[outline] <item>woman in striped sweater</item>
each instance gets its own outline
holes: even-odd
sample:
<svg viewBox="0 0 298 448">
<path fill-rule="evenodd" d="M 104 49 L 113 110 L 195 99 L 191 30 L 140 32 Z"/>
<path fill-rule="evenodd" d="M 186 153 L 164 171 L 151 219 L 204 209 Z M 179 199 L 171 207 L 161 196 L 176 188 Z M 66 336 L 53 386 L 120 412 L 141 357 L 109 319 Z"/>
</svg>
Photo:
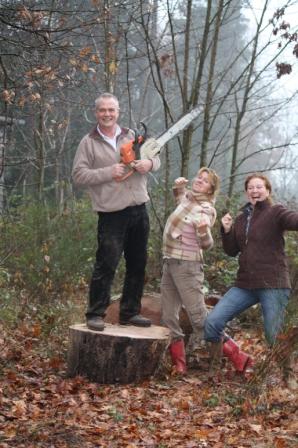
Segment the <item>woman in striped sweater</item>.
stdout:
<svg viewBox="0 0 298 448">
<path fill-rule="evenodd" d="M 203 286 L 204 277 L 203 264 L 203 250 L 209 250 L 213 245 L 211 229 L 216 219 L 216 211 L 214 207 L 216 195 L 219 189 L 219 178 L 213 170 L 203 167 L 198 172 L 192 183 L 191 189 L 186 188 L 188 180 L 183 177 L 176 178 L 173 189 L 177 205 L 176 209 L 170 215 L 166 223 L 163 236 L 163 272 L 161 282 L 162 316 L 163 323 L 170 329 L 171 341 L 169 348 L 174 368 L 178 373 L 186 373 L 186 363 L 184 339 L 184 334 L 179 321 L 179 316 L 182 306 L 184 307 L 197 339 L 203 339 L 204 331 L 204 323 L 207 316 L 207 310 L 204 299 Z M 231 359 L 237 371 L 243 371 L 247 365 L 250 359 L 247 355 L 240 351 L 238 346 L 229 338 L 224 344 L 224 353 Z"/>
</svg>

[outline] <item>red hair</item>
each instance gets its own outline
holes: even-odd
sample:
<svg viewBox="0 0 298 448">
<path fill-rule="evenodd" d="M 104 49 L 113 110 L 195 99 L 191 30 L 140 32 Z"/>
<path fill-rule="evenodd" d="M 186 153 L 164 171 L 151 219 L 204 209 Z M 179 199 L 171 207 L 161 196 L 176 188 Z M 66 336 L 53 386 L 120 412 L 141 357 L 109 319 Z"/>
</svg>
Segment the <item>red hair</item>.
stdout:
<svg viewBox="0 0 298 448">
<path fill-rule="evenodd" d="M 264 182 L 265 187 L 269 192 L 271 196 L 272 188 L 272 186 L 268 178 L 264 175 L 260 173 L 253 173 L 246 178 L 244 186 L 245 186 L 245 191 L 247 191 L 249 181 L 255 178 L 260 179 Z"/>
</svg>

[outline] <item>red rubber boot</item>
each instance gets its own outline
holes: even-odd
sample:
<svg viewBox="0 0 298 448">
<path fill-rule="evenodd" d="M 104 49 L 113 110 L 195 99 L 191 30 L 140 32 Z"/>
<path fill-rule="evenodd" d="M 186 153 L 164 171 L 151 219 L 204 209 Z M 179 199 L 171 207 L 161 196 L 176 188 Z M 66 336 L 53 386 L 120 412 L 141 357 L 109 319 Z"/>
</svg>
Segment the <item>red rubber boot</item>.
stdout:
<svg viewBox="0 0 298 448">
<path fill-rule="evenodd" d="M 187 370 L 186 367 L 186 358 L 184 341 L 182 339 L 173 342 L 170 344 L 169 349 L 171 356 L 172 362 L 176 372 L 178 373 L 185 374 Z"/>
<path fill-rule="evenodd" d="M 233 339 L 228 339 L 223 345 L 223 354 L 231 361 L 234 366 L 235 370 L 240 373 L 244 373 L 247 368 L 252 366 L 253 364 L 251 357 L 242 351 L 241 351 L 239 347 Z"/>
</svg>

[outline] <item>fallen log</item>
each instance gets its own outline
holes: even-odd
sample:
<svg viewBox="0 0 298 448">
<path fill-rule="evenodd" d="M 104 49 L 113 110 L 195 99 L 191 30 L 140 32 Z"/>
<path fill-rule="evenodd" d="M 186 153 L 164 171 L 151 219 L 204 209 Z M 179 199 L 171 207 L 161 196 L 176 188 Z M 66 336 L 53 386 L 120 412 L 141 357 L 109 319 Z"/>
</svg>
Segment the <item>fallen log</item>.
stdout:
<svg viewBox="0 0 298 448">
<path fill-rule="evenodd" d="M 167 329 L 163 327 L 154 325 L 147 328 L 128 326 L 115 325 L 107 323 L 104 331 L 96 332 L 88 329 L 85 324 L 74 325 L 70 327 L 70 342 L 68 356 L 68 367 L 67 374 L 70 378 L 78 375 L 85 376 L 91 381 L 104 384 L 115 383 L 124 383 L 138 382 L 153 376 L 157 370 L 168 345 L 169 333 Z"/>
<path fill-rule="evenodd" d="M 149 318 L 154 325 L 163 326 L 161 312 L 161 298 L 160 294 L 156 293 L 152 293 L 150 294 L 144 294 L 142 301 L 142 308 L 141 312 L 143 316 Z M 118 297 L 112 301 L 110 306 L 108 307 L 105 318 L 105 322 L 116 324 L 119 322 L 119 306 L 120 302 Z M 183 331 L 186 336 L 190 335 L 193 330 L 186 312 L 183 307 L 180 313 L 180 324 Z M 213 294 L 205 297 L 205 302 L 208 308 L 214 306 L 221 298 L 217 295 Z"/>
</svg>

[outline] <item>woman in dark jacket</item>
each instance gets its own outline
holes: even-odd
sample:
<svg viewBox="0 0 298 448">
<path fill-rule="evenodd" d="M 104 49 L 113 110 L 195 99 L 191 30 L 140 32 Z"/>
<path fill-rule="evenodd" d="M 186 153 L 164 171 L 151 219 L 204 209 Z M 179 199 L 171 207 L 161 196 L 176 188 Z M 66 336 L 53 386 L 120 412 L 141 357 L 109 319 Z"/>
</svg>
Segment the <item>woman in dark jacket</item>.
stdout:
<svg viewBox="0 0 298 448">
<path fill-rule="evenodd" d="M 233 224 L 233 217 L 228 213 L 222 219 L 221 233 L 224 251 L 231 256 L 239 256 L 239 267 L 235 284 L 223 297 L 208 316 L 205 322 L 205 339 L 210 342 L 211 357 L 215 363 L 220 357 L 222 350 L 222 335 L 226 324 L 242 312 L 255 304 L 260 303 L 263 316 L 265 336 L 270 346 L 274 344 L 275 340 L 283 325 L 286 308 L 290 293 L 290 285 L 289 272 L 284 247 L 284 232 L 288 230 L 298 230 L 298 213 L 290 210 L 280 204 L 273 205 L 271 198 L 272 187 L 267 177 L 259 173 L 255 173 L 246 178 L 245 186 L 248 202 L 243 208 Z"/>
</svg>

